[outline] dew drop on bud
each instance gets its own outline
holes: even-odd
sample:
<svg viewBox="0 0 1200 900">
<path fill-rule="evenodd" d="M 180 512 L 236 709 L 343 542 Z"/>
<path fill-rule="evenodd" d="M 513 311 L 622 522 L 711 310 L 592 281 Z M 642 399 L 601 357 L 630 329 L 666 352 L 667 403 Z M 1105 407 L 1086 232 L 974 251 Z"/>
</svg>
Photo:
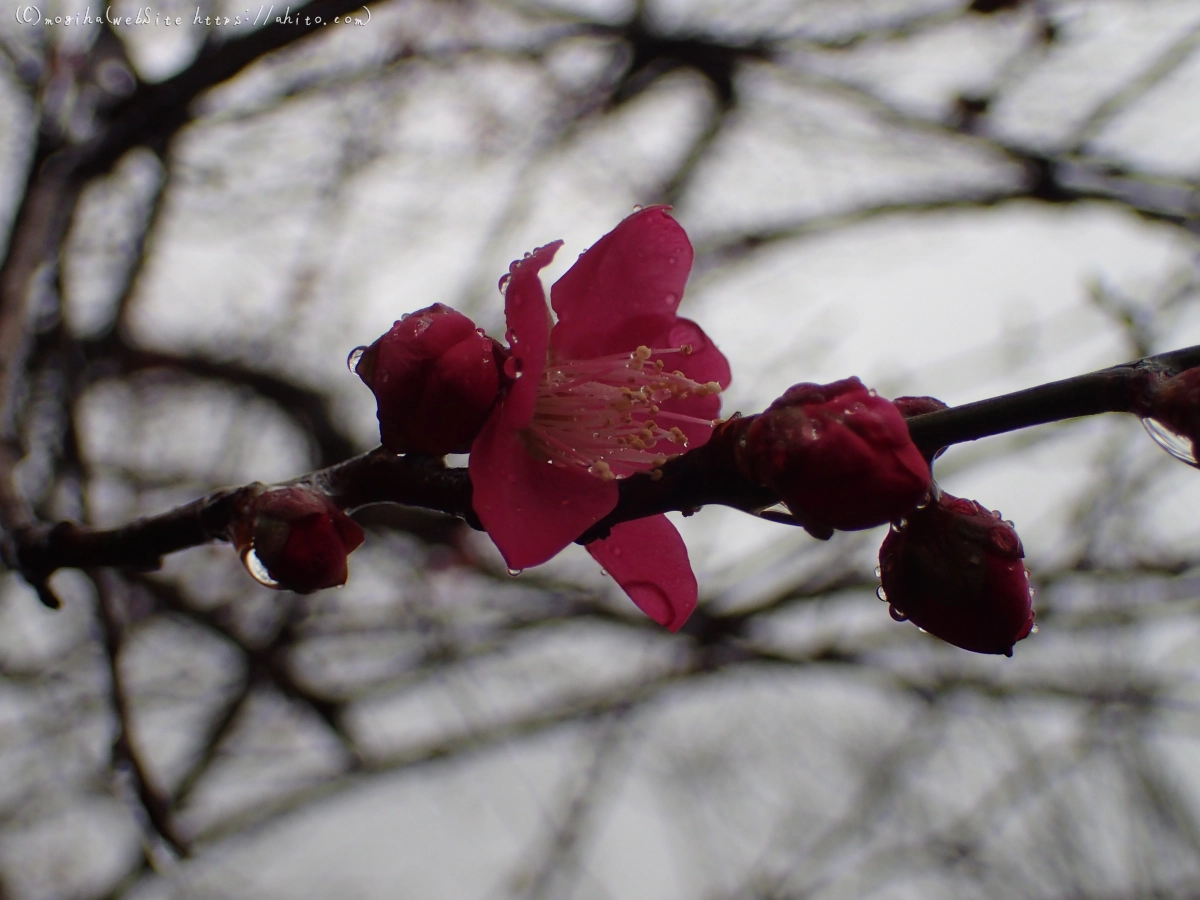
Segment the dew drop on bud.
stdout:
<svg viewBox="0 0 1200 900">
<path fill-rule="evenodd" d="M 907 525 L 907 521 L 904 517 L 898 520 L 899 521 L 892 522 L 890 527 L 892 532 L 898 533 L 904 530 Z"/>
<path fill-rule="evenodd" d="M 276 587 L 279 583 L 268 572 L 265 566 L 251 546 L 242 555 L 242 562 L 251 576 L 261 584 L 270 587 Z"/>
<path fill-rule="evenodd" d="M 1036 634 L 1040 632 L 1040 626 L 1035 622 L 1030 629 L 1030 634 Z"/>
<path fill-rule="evenodd" d="M 894 620 L 898 622 L 904 622 L 908 620 L 906 615 L 895 606 L 890 604 L 889 609 L 889 613 Z"/>
<path fill-rule="evenodd" d="M 504 361 L 503 368 L 505 375 L 512 379 L 520 379 L 522 372 L 521 360 L 516 357 L 510 357 Z"/>
<path fill-rule="evenodd" d="M 876 589 L 876 594 L 879 600 L 886 602 L 887 600 L 887 595 L 882 585 L 879 585 Z"/>
<path fill-rule="evenodd" d="M 882 567 L 879 565 L 877 565 L 874 570 L 874 574 L 876 578 L 881 577 L 882 573 Z"/>
<path fill-rule="evenodd" d="M 1198 462 L 1194 450 L 1192 441 L 1186 437 L 1178 434 L 1154 418 L 1143 418 L 1142 423 L 1146 431 L 1156 443 L 1174 457 L 1190 465 L 1197 466 Z"/>
<path fill-rule="evenodd" d="M 498 285 L 498 289 L 502 296 L 504 295 L 511 279 L 511 273 L 505 273 L 499 280 Z"/>
<path fill-rule="evenodd" d="M 516 569 L 509 567 L 507 570 L 508 575 L 512 577 L 516 577 L 522 574 L 523 570 L 521 569 Z"/>
<path fill-rule="evenodd" d="M 638 204 L 633 206 L 633 212 L 636 213 L 642 211 L 644 207 L 642 205 Z"/>
<path fill-rule="evenodd" d="M 356 368 L 363 355 L 368 348 L 364 345 L 360 345 L 351 350 L 347 358 L 347 367 L 351 373 L 356 373 Z"/>
</svg>

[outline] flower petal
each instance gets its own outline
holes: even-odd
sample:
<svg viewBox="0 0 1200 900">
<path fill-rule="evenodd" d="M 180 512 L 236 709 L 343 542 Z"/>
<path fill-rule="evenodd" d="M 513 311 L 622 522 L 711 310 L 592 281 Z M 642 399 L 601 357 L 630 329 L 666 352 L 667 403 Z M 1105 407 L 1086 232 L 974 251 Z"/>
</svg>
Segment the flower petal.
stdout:
<svg viewBox="0 0 1200 900">
<path fill-rule="evenodd" d="M 688 319 L 677 318 L 667 331 L 654 337 L 651 346 L 661 348 L 691 346 L 691 354 L 671 354 L 654 357 L 662 360 L 667 370 L 680 370 L 686 377 L 703 384 L 714 380 L 724 388 L 729 386 L 731 376 L 728 361 L 697 324 Z M 693 449 L 706 443 L 711 436 L 712 422 L 719 415 L 721 400 L 718 394 L 661 401 L 661 412 L 653 418 L 665 428 L 679 427 L 687 437 L 687 449 Z"/>
<path fill-rule="evenodd" d="M 698 587 L 683 540 L 674 526 L 663 514 L 615 525 L 608 538 L 588 543 L 587 549 L 594 559 L 609 572 L 637 606 L 651 618 L 673 632 L 682 627 L 697 605 Z"/>
<path fill-rule="evenodd" d="M 667 369 L 680 369 L 688 378 L 701 383 L 716 381 L 724 390 L 731 382 L 731 371 L 728 361 L 698 324 L 691 320 L 680 317 L 675 320 L 667 334 L 656 341 L 657 346 L 667 348 L 681 347 L 686 344 L 691 346 L 692 352 L 686 355 L 663 357 Z"/>
<path fill-rule="evenodd" d="M 559 240 L 538 248 L 532 254 L 511 264 L 505 294 L 505 312 L 508 331 L 506 336 L 511 346 L 512 356 L 505 364 L 505 373 L 515 380 L 500 412 L 510 428 L 522 428 L 529 424 L 533 415 L 539 381 L 543 373 L 549 349 L 550 317 L 539 275 L 540 270 L 550 263 L 563 242 Z"/>
<path fill-rule="evenodd" d="M 693 260 L 693 249 L 682 227 L 667 214 L 667 207 L 655 206 L 632 214 L 585 252 L 552 289 L 552 305 L 559 319 L 551 342 L 558 359 L 587 359 L 631 350 L 648 337 L 664 331 L 673 322 Z"/>
<path fill-rule="evenodd" d="M 501 411 L 497 409 L 473 444 L 469 462 L 469 473 L 473 488 L 473 507 L 485 529 L 493 540 L 510 568 L 521 569 L 540 564 L 550 559 L 613 509 L 618 501 L 618 487 L 616 481 L 604 481 L 575 466 L 554 466 L 530 452 L 522 432 L 511 427 Z"/>
</svg>

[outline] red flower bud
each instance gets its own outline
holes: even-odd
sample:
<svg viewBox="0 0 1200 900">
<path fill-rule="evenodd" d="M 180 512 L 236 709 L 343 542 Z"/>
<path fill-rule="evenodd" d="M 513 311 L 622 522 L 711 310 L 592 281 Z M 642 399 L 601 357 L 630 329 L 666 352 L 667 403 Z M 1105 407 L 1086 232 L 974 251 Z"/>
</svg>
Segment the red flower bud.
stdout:
<svg viewBox="0 0 1200 900">
<path fill-rule="evenodd" d="M 452 452 L 466 452 L 493 408 L 498 394 L 503 350 L 490 338 L 477 329 L 469 318 L 439 303 L 401 318 L 393 328 L 364 351 L 355 366 L 355 371 L 376 396 L 382 444 L 395 453 L 419 452 L 439 456 Z"/>
<path fill-rule="evenodd" d="M 305 593 L 344 584 L 348 576 L 347 555 L 364 542 L 363 529 L 334 504 L 327 496 L 300 486 L 289 486 L 266 491 L 255 498 L 245 518 L 235 526 L 234 540 L 247 567 L 256 579 L 269 586 Z"/>
<path fill-rule="evenodd" d="M 938 638 L 970 651 L 1011 656 L 1014 643 L 1031 634 L 1034 618 L 1022 544 L 1012 524 L 975 502 L 943 494 L 937 502 L 915 510 L 893 527 L 880 548 L 881 599 L 889 601 L 893 618 L 910 620 Z"/>
<path fill-rule="evenodd" d="M 738 465 L 749 478 L 776 491 L 800 522 L 847 530 L 860 530 L 893 521 L 906 513 L 927 494 L 931 483 L 930 468 L 911 439 L 903 417 L 894 404 L 870 391 L 855 377 L 827 385 L 801 384 L 793 386 L 751 424 L 737 448 Z"/>
<path fill-rule="evenodd" d="M 1137 411 L 1143 417 L 1143 425 L 1156 442 L 1174 456 L 1196 467 L 1200 458 L 1200 366 L 1183 371 L 1173 377 L 1161 378 L 1151 382 Z"/>
</svg>

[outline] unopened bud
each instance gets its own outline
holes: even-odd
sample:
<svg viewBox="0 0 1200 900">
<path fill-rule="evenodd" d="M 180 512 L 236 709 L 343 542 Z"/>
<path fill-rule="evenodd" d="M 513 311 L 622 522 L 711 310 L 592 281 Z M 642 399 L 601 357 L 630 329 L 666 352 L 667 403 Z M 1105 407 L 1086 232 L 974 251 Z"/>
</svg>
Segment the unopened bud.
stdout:
<svg viewBox="0 0 1200 900">
<path fill-rule="evenodd" d="M 898 519 L 925 497 L 931 486 L 930 468 L 910 437 L 904 418 L 894 404 L 868 390 L 856 377 L 826 385 L 804 384 L 794 385 L 751 424 L 737 448 L 737 464 L 750 479 L 777 492 L 795 516 L 807 524 L 843 530 L 860 530 Z"/>
<path fill-rule="evenodd" d="M 940 639 L 970 651 L 1011 656 L 1014 643 L 1030 635 L 1035 620 L 1022 543 L 1012 525 L 977 502 L 942 494 L 938 500 L 911 512 L 891 529 L 880 549 L 881 598 L 888 600 L 894 618 L 909 620 Z"/>
<path fill-rule="evenodd" d="M 376 396 L 382 445 L 397 453 L 417 452 L 440 456 L 453 452 L 466 452 L 494 406 L 499 390 L 504 351 L 495 341 L 477 330 L 469 318 L 439 303 L 397 320 L 392 329 L 368 347 L 355 364 L 355 371 Z"/>
</svg>

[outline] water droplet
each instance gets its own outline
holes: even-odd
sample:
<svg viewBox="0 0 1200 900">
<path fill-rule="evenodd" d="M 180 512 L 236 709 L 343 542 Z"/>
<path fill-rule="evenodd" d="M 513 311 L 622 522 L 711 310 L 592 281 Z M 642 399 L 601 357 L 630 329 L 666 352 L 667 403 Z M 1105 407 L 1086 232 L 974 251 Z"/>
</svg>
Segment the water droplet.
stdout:
<svg viewBox="0 0 1200 900">
<path fill-rule="evenodd" d="M 242 561 L 250 575 L 261 584 L 270 587 L 276 587 L 279 583 L 269 573 L 263 563 L 251 546 L 242 555 Z"/>
<path fill-rule="evenodd" d="M 503 369 L 506 376 L 512 379 L 520 379 L 522 372 L 522 361 L 516 357 L 510 357 L 503 363 Z"/>
<path fill-rule="evenodd" d="M 904 530 L 907 526 L 907 519 L 902 518 L 897 521 L 892 523 L 890 527 L 892 532 L 898 533 Z"/>
<path fill-rule="evenodd" d="M 882 585 L 879 585 L 876 589 L 876 594 L 879 600 L 886 602 L 887 600 L 887 594 Z M 877 570 L 877 578 L 879 574 Z"/>
<path fill-rule="evenodd" d="M 498 280 L 498 289 L 502 296 L 504 295 L 511 279 L 511 273 L 506 273 Z"/>
<path fill-rule="evenodd" d="M 679 298 L 678 295 L 672 292 L 670 292 L 665 295 L 664 300 L 664 305 L 670 306 L 678 302 Z"/>
<path fill-rule="evenodd" d="M 606 578 L 609 574 L 606 569 L 602 568 L 601 569 L 600 571 L 602 576 L 606 576 Z"/>
<path fill-rule="evenodd" d="M 642 205 L 638 204 L 633 206 L 633 212 L 636 213 L 642 211 L 644 207 Z"/>
<path fill-rule="evenodd" d="M 992 546 L 1002 553 L 1009 556 L 1019 556 L 1021 549 L 1020 541 L 1016 533 L 1011 526 L 1001 525 L 989 529 L 987 537 Z"/>
<path fill-rule="evenodd" d="M 894 605 L 889 605 L 889 613 L 894 620 L 898 622 L 904 622 L 908 620 L 907 616 Z"/>
<path fill-rule="evenodd" d="M 360 345 L 351 350 L 346 360 L 349 371 L 356 374 L 356 368 L 363 355 L 368 348 L 364 345 Z"/>
<path fill-rule="evenodd" d="M 1040 632 L 1040 626 L 1035 622 L 1030 629 L 1030 634 L 1036 634 Z"/>
<path fill-rule="evenodd" d="M 1198 464 L 1193 443 L 1189 438 L 1178 434 L 1156 419 L 1146 418 L 1141 421 L 1144 428 L 1154 441 L 1171 455 L 1180 460 L 1190 465 L 1197 466 Z"/>
<path fill-rule="evenodd" d="M 516 569 L 509 567 L 507 570 L 508 575 L 512 577 L 516 577 L 522 574 L 523 570 L 521 569 Z"/>
</svg>

